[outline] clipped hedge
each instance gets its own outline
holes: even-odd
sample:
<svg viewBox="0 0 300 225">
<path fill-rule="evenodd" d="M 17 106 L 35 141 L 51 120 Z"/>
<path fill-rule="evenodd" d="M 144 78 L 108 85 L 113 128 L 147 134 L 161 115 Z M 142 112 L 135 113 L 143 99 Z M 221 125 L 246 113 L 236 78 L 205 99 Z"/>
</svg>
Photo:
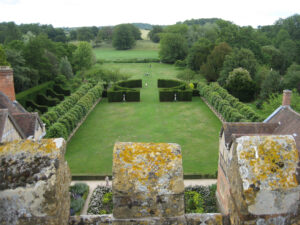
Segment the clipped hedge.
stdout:
<svg viewBox="0 0 300 225">
<path fill-rule="evenodd" d="M 65 89 L 59 85 L 58 84 L 54 84 L 53 86 L 53 90 L 57 93 L 59 94 L 63 94 L 64 96 L 68 96 L 72 93 L 71 92 L 69 89 Z"/>
<path fill-rule="evenodd" d="M 55 98 L 49 97 L 43 94 L 38 94 L 36 98 L 37 98 L 36 101 L 39 105 L 52 106 L 54 106 L 58 104 L 59 103 L 59 99 L 57 98 Z"/>
<path fill-rule="evenodd" d="M 118 82 L 111 87 L 107 92 L 108 102 L 122 102 L 123 100 L 123 95 L 125 95 L 125 101 L 132 102 L 139 102 L 140 100 L 140 91 L 133 88 L 141 88 L 142 86 L 142 80 L 140 79 L 136 80 L 132 80 L 122 81 Z"/>
<path fill-rule="evenodd" d="M 161 102 L 171 101 L 175 101 L 175 94 L 176 96 L 176 100 L 178 101 L 192 101 L 193 91 L 190 86 L 183 82 L 178 80 L 166 79 L 158 79 L 158 87 L 160 88 L 159 93 L 159 98 Z"/>
<path fill-rule="evenodd" d="M 39 94 L 46 94 L 46 90 L 49 88 L 53 88 L 52 87 L 54 83 L 53 81 L 49 81 L 49 82 L 44 83 L 17 94 L 16 95 L 16 99 L 21 105 L 26 106 L 26 101 L 32 100 L 30 101 L 36 101 L 36 96 Z"/>
<path fill-rule="evenodd" d="M 48 114 L 48 116 L 56 116 L 55 113 L 61 111 L 60 113 L 65 112 L 56 118 L 59 119 L 49 128 L 46 136 L 47 138 L 62 137 L 67 139 L 72 132 L 87 113 L 93 105 L 101 96 L 103 88 L 102 84 L 99 83 L 92 88 L 83 96 L 75 103 L 71 103 L 76 101 L 79 95 L 83 90 L 82 88 L 80 91 L 81 92 L 71 96 L 64 102 L 65 109 L 62 105 L 54 111 L 51 112 L 51 115 Z M 70 101 L 66 101 L 72 97 L 73 97 Z M 45 121 L 47 121 L 47 117 L 46 119 Z"/>
<path fill-rule="evenodd" d="M 212 83 L 209 85 L 202 83 L 198 83 L 198 88 L 201 96 L 205 98 L 214 108 L 218 113 L 220 113 L 227 122 L 259 122 L 263 120 L 253 109 L 239 101 L 239 100 L 231 95 L 224 89 L 216 83 Z"/>
<path fill-rule="evenodd" d="M 88 83 L 81 85 L 81 87 L 75 92 L 70 96 L 68 97 L 63 101 L 59 104 L 54 107 L 53 107 L 46 113 L 42 115 L 42 119 L 46 125 L 47 128 L 54 124 L 58 119 L 66 113 L 78 102 L 80 98 L 84 96 L 88 91 L 90 89 L 94 86 L 92 85 L 94 84 Z"/>
<path fill-rule="evenodd" d="M 65 99 L 63 98 L 66 97 L 62 94 L 60 94 L 56 93 L 53 89 L 48 88 L 46 91 L 46 95 L 49 96 L 51 96 L 53 98 L 57 98 L 61 101 Z"/>
<path fill-rule="evenodd" d="M 25 107 L 28 108 L 30 107 L 30 109 L 31 107 L 34 111 L 35 109 L 41 112 L 42 113 L 44 113 L 48 111 L 48 107 L 44 105 L 40 105 L 36 103 L 32 100 L 26 100 L 25 103 Z"/>
</svg>

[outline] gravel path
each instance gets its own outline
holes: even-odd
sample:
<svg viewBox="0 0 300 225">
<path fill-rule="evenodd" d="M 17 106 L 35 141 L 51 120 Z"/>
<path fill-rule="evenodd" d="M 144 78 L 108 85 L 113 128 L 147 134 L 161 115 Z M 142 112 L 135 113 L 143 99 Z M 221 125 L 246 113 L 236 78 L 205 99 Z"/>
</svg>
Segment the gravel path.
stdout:
<svg viewBox="0 0 300 225">
<path fill-rule="evenodd" d="M 94 190 L 98 185 L 105 186 L 107 182 L 103 181 L 72 181 L 71 184 L 72 185 L 76 183 L 85 183 L 89 185 L 89 194 L 86 201 L 83 209 L 81 213 L 81 215 L 85 215 L 87 214 L 88 204 L 90 200 L 92 194 Z M 202 185 L 206 186 L 217 183 L 217 180 L 215 179 L 190 179 L 188 180 L 184 180 L 184 182 L 185 186 L 196 185 Z M 109 183 L 111 186 L 111 181 Z"/>
</svg>

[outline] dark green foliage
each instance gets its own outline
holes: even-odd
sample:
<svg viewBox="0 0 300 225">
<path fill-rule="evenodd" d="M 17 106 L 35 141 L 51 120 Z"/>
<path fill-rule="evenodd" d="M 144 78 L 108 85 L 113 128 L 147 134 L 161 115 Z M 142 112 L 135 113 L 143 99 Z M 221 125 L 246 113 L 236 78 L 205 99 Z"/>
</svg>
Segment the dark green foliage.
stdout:
<svg viewBox="0 0 300 225">
<path fill-rule="evenodd" d="M 264 81 L 262 82 L 261 87 L 260 97 L 263 99 L 267 99 L 270 94 L 273 93 L 278 93 L 282 91 L 282 78 L 279 73 L 280 72 L 276 71 L 272 70 L 274 71 L 269 71 L 269 72 Z"/>
<path fill-rule="evenodd" d="M 0 45 L 0 66 L 9 66 L 10 65 L 7 61 L 5 52 L 1 44 Z"/>
<path fill-rule="evenodd" d="M 230 72 L 229 75 L 228 80 L 227 78 L 225 87 L 229 92 L 231 94 L 237 98 L 241 101 L 246 102 L 253 100 L 256 89 L 255 84 L 251 78 L 251 77 L 248 71 L 242 68 L 237 68 Z"/>
<path fill-rule="evenodd" d="M 158 88 L 162 88 L 160 89 L 159 90 L 159 98 L 161 102 L 170 101 L 175 101 L 175 94 L 176 96 L 176 101 L 192 101 L 192 90 L 189 85 L 188 85 L 184 82 L 178 80 L 166 79 L 158 79 Z"/>
<path fill-rule="evenodd" d="M 253 79 L 257 69 L 257 61 L 252 51 L 248 49 L 234 49 L 234 51 L 227 55 L 226 55 L 222 70 L 221 71 L 218 81 L 222 86 L 224 86 L 228 77 L 230 72 L 237 68 L 241 67 L 247 70 L 250 74 Z"/>
<path fill-rule="evenodd" d="M 123 91 L 119 90 L 121 91 L 108 90 L 107 92 L 108 102 L 122 102 L 123 100 Z"/>
<path fill-rule="evenodd" d="M 158 79 L 158 88 L 166 88 L 178 86 L 183 84 L 182 82 L 178 80 L 166 79 Z"/>
<path fill-rule="evenodd" d="M 188 213 L 203 213 L 204 211 L 204 207 L 203 209 L 204 203 L 204 201 L 200 193 L 199 193 L 195 191 L 186 191 L 184 192 L 185 208 L 185 212 Z"/>
<path fill-rule="evenodd" d="M 19 103 L 24 106 L 26 106 L 25 102 L 29 100 L 36 101 L 36 96 L 39 94 L 46 94 L 47 89 L 52 87 L 53 86 L 53 82 L 50 81 L 45 83 L 34 87 L 25 91 L 21 92 L 16 95 L 16 98 Z"/>
<path fill-rule="evenodd" d="M 195 71 L 198 71 L 202 65 L 206 63 L 207 58 L 211 51 L 213 47 L 213 45 L 208 39 L 202 38 L 195 43 L 194 43 L 189 52 L 187 59 L 187 64 L 189 68 Z"/>
<path fill-rule="evenodd" d="M 159 37 L 160 33 L 164 32 L 163 31 L 163 28 L 160 26 L 153 26 L 151 31 L 148 33 L 148 37 L 151 38 L 149 39 L 155 43 L 158 43 L 160 40 L 160 35 Z"/>
<path fill-rule="evenodd" d="M 162 102 L 174 101 L 174 91 L 170 89 L 161 89 L 159 92 L 159 100 Z"/>
<path fill-rule="evenodd" d="M 73 61 L 72 65 L 74 65 L 74 69 L 76 72 L 81 70 L 85 70 L 89 69 L 93 65 L 95 60 L 94 58 L 94 54 L 91 47 L 90 43 L 86 42 L 80 42 L 77 48 L 74 52 L 73 57 Z"/>
<path fill-rule="evenodd" d="M 41 117 L 48 123 L 50 127 L 48 131 L 46 136 L 47 138 L 60 137 L 67 139 L 68 137 L 76 127 L 77 125 L 87 113 L 95 102 L 100 98 L 102 93 L 103 87 L 101 83 L 95 85 L 89 84 L 85 84 L 77 91 L 65 100 L 45 114 Z M 57 130 L 62 127 L 63 127 L 62 132 Z"/>
<path fill-rule="evenodd" d="M 116 49 L 120 50 L 124 50 L 131 49 L 135 44 L 135 40 L 141 39 L 140 38 L 140 33 L 139 29 L 134 26 L 130 24 L 120 24 L 115 27 L 113 33 L 113 45 Z"/>
<path fill-rule="evenodd" d="M 59 94 L 57 93 L 52 89 L 48 88 L 47 90 L 46 88 L 46 94 L 47 96 L 51 96 L 53 98 L 57 98 L 61 101 L 64 100 L 64 95 L 63 94 Z"/>
<path fill-rule="evenodd" d="M 65 89 L 59 85 L 58 84 L 54 84 L 53 86 L 53 90 L 57 93 L 59 94 L 63 94 L 64 96 L 68 96 L 72 93 L 71 92 L 69 89 Z"/>
<path fill-rule="evenodd" d="M 205 98 L 214 109 L 223 116 L 224 119 L 228 122 L 247 122 L 245 121 L 259 122 L 263 119 L 258 115 L 248 106 L 242 103 L 236 98 L 229 94 L 225 89 L 221 87 L 216 83 L 212 83 L 208 85 L 202 83 L 198 83 L 198 87 L 201 96 Z"/>
<path fill-rule="evenodd" d="M 133 88 L 142 88 L 142 81 L 141 79 L 137 79 L 135 80 L 130 80 L 118 82 L 118 85 L 122 87 Z"/>
<path fill-rule="evenodd" d="M 125 101 L 132 102 L 137 101 L 135 102 L 139 102 L 140 100 L 140 91 L 132 88 L 141 88 L 142 86 L 142 80 L 140 79 L 136 80 L 132 80 L 122 81 L 118 82 L 115 84 L 107 91 L 108 99 L 109 102 L 119 102 L 123 101 L 123 95 L 125 95 Z"/>
<path fill-rule="evenodd" d="M 205 186 L 191 186 L 185 187 L 185 209 L 186 213 L 189 213 L 196 212 L 195 209 L 198 208 L 203 209 L 203 213 L 216 213 L 218 212 L 216 195 L 216 190 L 217 186 L 214 184 L 215 185 Z M 203 201 L 200 200 L 202 199 Z"/>
<path fill-rule="evenodd" d="M 44 105 L 49 107 L 50 106 L 54 106 L 58 104 L 59 103 L 59 99 L 55 98 L 49 97 L 43 94 L 38 94 L 37 97 L 36 102 L 41 105 Z"/>
<path fill-rule="evenodd" d="M 187 54 L 188 50 L 187 42 L 183 35 L 182 34 L 174 33 L 163 33 L 161 36 L 160 44 L 160 48 L 159 55 L 162 62 L 169 63 L 173 63 L 177 61 L 178 60 L 184 60 Z"/>
<path fill-rule="evenodd" d="M 223 66 L 224 60 L 225 60 L 225 56 L 229 54 L 232 50 L 230 46 L 227 43 L 223 42 L 218 45 L 212 50 L 210 54 L 207 58 L 207 62 L 201 67 L 201 71 L 204 75 L 207 80 L 210 81 L 217 81 L 217 80 L 219 77 L 220 72 Z"/>
<path fill-rule="evenodd" d="M 61 123 L 54 123 L 47 131 L 47 135 L 45 136 L 49 138 L 56 137 L 64 137 L 62 138 L 67 139 L 68 135 L 68 132 L 65 126 Z"/>
<path fill-rule="evenodd" d="M 87 184 L 83 183 L 77 183 L 72 186 L 71 185 L 69 189 L 71 196 L 71 202 L 70 209 L 71 215 L 78 214 L 80 214 L 81 209 L 82 210 L 85 201 L 89 192 L 89 187 Z"/>
</svg>

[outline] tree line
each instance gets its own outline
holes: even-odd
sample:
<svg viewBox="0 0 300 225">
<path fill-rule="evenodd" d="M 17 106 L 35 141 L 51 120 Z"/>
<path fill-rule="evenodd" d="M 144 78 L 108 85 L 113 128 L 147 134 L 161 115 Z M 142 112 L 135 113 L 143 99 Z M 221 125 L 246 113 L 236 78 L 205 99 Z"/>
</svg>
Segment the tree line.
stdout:
<svg viewBox="0 0 300 225">
<path fill-rule="evenodd" d="M 152 41 L 160 43 L 160 50 L 159 55 L 162 62 L 176 64 L 177 66 L 184 67 L 204 75 L 208 82 L 213 82 L 217 81 L 220 85 L 226 88 L 229 92 L 243 101 L 251 101 L 255 98 L 263 101 L 272 93 L 280 92 L 283 88 L 296 89 L 300 92 L 300 31 L 299 27 L 300 21 L 300 15 L 297 14 L 285 19 L 280 19 L 270 26 L 261 26 L 255 29 L 250 26 L 241 27 L 231 22 L 220 19 L 207 19 L 189 20 L 165 27 L 156 26 L 149 32 L 149 36 Z"/>
</svg>

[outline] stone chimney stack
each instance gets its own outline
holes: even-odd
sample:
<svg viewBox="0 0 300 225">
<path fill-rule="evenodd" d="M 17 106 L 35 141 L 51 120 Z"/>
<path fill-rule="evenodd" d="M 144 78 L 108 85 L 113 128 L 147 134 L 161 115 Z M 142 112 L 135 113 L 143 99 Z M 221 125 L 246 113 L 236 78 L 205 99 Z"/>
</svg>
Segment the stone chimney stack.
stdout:
<svg viewBox="0 0 300 225">
<path fill-rule="evenodd" d="M 9 99 L 13 101 L 16 100 L 15 95 L 14 83 L 13 76 L 13 69 L 8 66 L 0 66 L 0 91 L 7 95 Z"/>
<path fill-rule="evenodd" d="M 290 90 L 284 90 L 283 93 L 282 106 L 290 106 L 291 100 L 292 91 Z"/>
</svg>

